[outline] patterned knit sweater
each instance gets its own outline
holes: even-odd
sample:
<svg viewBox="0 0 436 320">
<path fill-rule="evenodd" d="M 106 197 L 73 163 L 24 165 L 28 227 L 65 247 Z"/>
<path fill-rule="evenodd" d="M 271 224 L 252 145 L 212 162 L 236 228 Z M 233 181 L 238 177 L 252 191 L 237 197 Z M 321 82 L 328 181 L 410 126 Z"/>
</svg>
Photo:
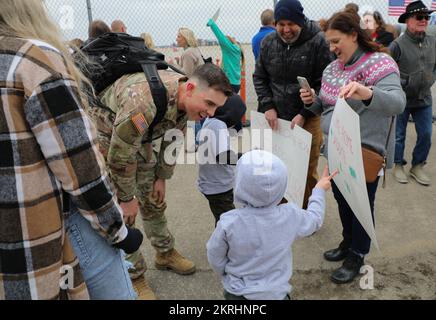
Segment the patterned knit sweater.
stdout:
<svg viewBox="0 0 436 320">
<path fill-rule="evenodd" d="M 334 61 L 324 70 L 320 94 L 315 102 L 308 109 L 316 114 L 321 114 L 321 124 L 324 134 L 328 136 L 331 120 L 338 96 L 341 88 L 350 82 L 356 81 L 366 86 L 372 86 L 373 96 L 369 104 L 359 100 L 347 99 L 347 102 L 355 112 L 359 115 L 360 119 L 361 142 L 372 147 L 381 154 L 388 154 L 388 168 L 392 166 L 394 149 L 395 128 L 392 129 L 387 150 L 386 144 L 392 117 L 402 112 L 405 108 L 406 98 L 401 86 L 398 67 L 394 60 L 388 55 L 383 53 L 367 53 L 358 49 L 351 64 L 345 65 L 338 60 Z"/>
<path fill-rule="evenodd" d="M 390 74 L 395 73 L 399 75 L 398 67 L 395 61 L 388 55 L 381 53 L 365 53 L 357 62 L 350 66 L 344 66 L 344 64 L 338 60 L 336 60 L 329 65 L 324 71 L 322 81 L 322 86 L 320 92 L 320 97 L 323 101 L 323 103 L 330 105 L 335 105 L 341 88 L 350 82 L 356 81 L 366 86 L 372 86 L 380 80 Z"/>
</svg>

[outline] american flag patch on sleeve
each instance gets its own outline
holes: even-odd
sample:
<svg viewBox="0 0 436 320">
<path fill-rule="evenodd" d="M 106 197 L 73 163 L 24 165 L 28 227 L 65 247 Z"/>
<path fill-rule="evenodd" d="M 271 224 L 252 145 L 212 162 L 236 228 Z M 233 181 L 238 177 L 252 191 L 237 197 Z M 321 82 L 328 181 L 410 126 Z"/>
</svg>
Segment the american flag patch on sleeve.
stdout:
<svg viewBox="0 0 436 320">
<path fill-rule="evenodd" d="M 141 113 L 137 113 L 131 117 L 131 120 L 135 128 L 141 136 L 142 135 L 143 135 L 147 129 L 147 123 L 145 118 L 143 114 Z"/>
</svg>

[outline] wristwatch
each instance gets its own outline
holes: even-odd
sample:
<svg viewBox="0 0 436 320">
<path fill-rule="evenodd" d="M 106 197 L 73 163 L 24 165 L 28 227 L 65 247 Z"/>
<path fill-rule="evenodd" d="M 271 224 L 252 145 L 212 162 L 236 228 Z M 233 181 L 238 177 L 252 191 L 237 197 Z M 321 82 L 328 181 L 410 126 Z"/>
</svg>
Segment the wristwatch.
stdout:
<svg viewBox="0 0 436 320">
<path fill-rule="evenodd" d="M 119 203 L 126 203 L 131 201 L 137 198 L 135 197 L 137 196 L 134 196 L 128 200 L 124 200 L 118 199 Z"/>
</svg>

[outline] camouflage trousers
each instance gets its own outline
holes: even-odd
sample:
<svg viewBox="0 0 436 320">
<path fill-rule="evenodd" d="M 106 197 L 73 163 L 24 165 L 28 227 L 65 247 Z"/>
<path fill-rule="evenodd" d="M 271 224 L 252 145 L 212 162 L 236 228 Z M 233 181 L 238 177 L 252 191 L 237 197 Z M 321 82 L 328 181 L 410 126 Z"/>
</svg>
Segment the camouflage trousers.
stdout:
<svg viewBox="0 0 436 320">
<path fill-rule="evenodd" d="M 174 249 L 175 239 L 168 229 L 165 213 L 167 206 L 165 201 L 159 204 L 152 198 L 153 186 L 156 178 L 157 162 L 158 153 L 154 150 L 152 160 L 147 163 L 143 156 L 138 155 L 137 160 L 137 192 L 136 196 L 139 202 L 140 208 L 140 213 L 142 220 L 145 233 L 151 244 L 157 252 L 164 253 Z M 146 269 L 144 259 L 139 250 L 137 252 L 126 256 L 126 260 L 133 264 L 134 267 L 137 266 L 142 269 Z"/>
</svg>

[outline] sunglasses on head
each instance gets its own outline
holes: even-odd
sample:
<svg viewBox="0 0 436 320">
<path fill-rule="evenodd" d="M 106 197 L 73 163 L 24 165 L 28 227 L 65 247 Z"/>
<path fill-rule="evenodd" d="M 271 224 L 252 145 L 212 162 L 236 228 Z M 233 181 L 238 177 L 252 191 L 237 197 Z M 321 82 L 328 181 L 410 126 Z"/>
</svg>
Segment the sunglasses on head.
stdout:
<svg viewBox="0 0 436 320">
<path fill-rule="evenodd" d="M 417 15 L 415 16 L 416 20 L 421 21 L 424 19 L 428 21 L 430 18 L 430 16 L 429 15 L 421 14 L 422 15 Z"/>
</svg>

